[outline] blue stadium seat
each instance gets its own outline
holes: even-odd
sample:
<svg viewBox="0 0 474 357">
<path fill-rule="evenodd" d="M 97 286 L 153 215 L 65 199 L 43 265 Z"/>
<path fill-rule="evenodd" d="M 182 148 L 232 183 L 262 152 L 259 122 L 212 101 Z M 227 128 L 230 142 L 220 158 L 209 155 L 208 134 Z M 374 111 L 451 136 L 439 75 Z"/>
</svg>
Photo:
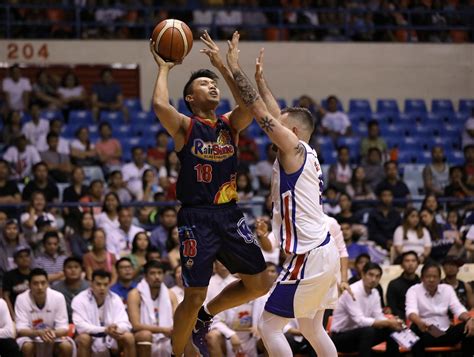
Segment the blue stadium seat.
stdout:
<svg viewBox="0 0 474 357">
<path fill-rule="evenodd" d="M 362 113 L 348 113 L 348 117 L 351 125 L 352 127 L 357 126 L 360 124 L 367 125 L 365 122 L 366 122 L 367 115 Z"/>
<path fill-rule="evenodd" d="M 403 150 L 400 150 L 398 153 L 398 160 L 396 160 L 400 163 L 413 163 L 415 159 L 415 155 L 416 151 L 411 150 L 407 151 Z"/>
<path fill-rule="evenodd" d="M 139 111 L 141 112 L 131 112 L 130 115 L 130 120 L 133 125 L 140 124 L 147 125 L 151 125 L 156 123 L 156 118 L 153 112 Z"/>
<path fill-rule="evenodd" d="M 465 160 L 464 159 L 464 155 L 462 151 L 458 150 L 451 150 L 453 151 L 448 151 L 444 154 L 446 154 L 447 162 L 451 165 L 460 165 L 464 164 Z"/>
<path fill-rule="evenodd" d="M 188 116 L 192 115 L 192 114 L 187 107 L 184 99 L 182 98 L 181 97 L 178 101 L 178 106 L 177 110 L 181 113 Z"/>
<path fill-rule="evenodd" d="M 427 124 L 419 124 L 415 126 L 409 131 L 410 136 L 425 136 L 423 135 L 429 136 L 439 135 L 438 129 L 438 126 L 433 127 Z"/>
<path fill-rule="evenodd" d="M 398 114 L 400 112 L 399 109 L 397 101 L 394 99 L 378 99 L 376 103 L 376 112 L 379 113 L 394 113 Z"/>
<path fill-rule="evenodd" d="M 388 148 L 390 149 L 399 147 L 400 143 L 401 142 L 399 137 L 395 137 L 390 136 L 382 138 L 384 139 L 386 143 Z"/>
<path fill-rule="evenodd" d="M 415 151 L 422 150 L 423 148 L 422 144 L 417 137 L 408 137 L 396 138 L 396 137 L 393 139 L 398 139 L 399 145 L 398 143 L 398 148 L 402 150 L 409 151 Z"/>
<path fill-rule="evenodd" d="M 454 112 L 454 107 L 452 101 L 449 99 L 433 99 L 431 103 L 431 111 L 434 113 L 443 114 L 441 115 L 449 114 L 453 114 Z"/>
<path fill-rule="evenodd" d="M 429 151 L 417 151 L 415 156 L 415 160 L 417 164 L 428 164 L 432 162 L 431 152 Z"/>
<path fill-rule="evenodd" d="M 360 123 L 356 125 L 352 125 L 352 130 L 354 133 L 355 134 L 362 137 L 367 136 L 368 130 L 367 125 L 364 123 Z"/>
<path fill-rule="evenodd" d="M 105 121 L 111 124 L 112 126 L 117 125 L 124 124 L 124 119 L 123 112 L 119 111 L 101 111 L 100 116 L 100 121 Z"/>
<path fill-rule="evenodd" d="M 356 114 L 361 114 L 368 115 L 372 114 L 372 111 L 369 100 L 365 99 L 350 99 L 349 102 L 349 113 Z"/>
<path fill-rule="evenodd" d="M 454 118 L 456 122 L 460 122 L 464 124 L 471 115 L 466 112 L 457 112 L 454 114 Z"/>
<path fill-rule="evenodd" d="M 119 125 L 113 126 L 113 136 L 118 139 L 123 138 L 130 136 L 131 126 L 127 124 L 123 124 L 125 125 Z"/>
<path fill-rule="evenodd" d="M 459 102 L 459 112 L 464 113 L 470 115 L 472 111 L 474 108 L 474 99 L 460 99 Z"/>
<path fill-rule="evenodd" d="M 431 150 L 433 147 L 437 146 L 441 146 L 446 151 L 444 152 L 453 150 L 453 147 L 455 147 L 455 143 L 451 137 L 428 137 L 426 136 L 418 139 L 423 144 L 423 148 L 427 150 Z"/>
<path fill-rule="evenodd" d="M 407 113 L 427 113 L 427 108 L 424 99 L 406 99 L 404 103 L 404 112 Z"/>
<path fill-rule="evenodd" d="M 141 111 L 142 109 L 142 107 L 141 102 L 139 98 L 126 98 L 125 100 L 124 98 L 124 103 L 125 107 L 127 107 L 129 111 Z"/>
<path fill-rule="evenodd" d="M 79 123 L 82 124 L 86 125 L 91 124 L 94 122 L 92 114 L 92 112 L 88 110 L 71 110 L 69 114 L 69 118 L 68 123 L 73 124 Z"/>
<path fill-rule="evenodd" d="M 283 109 L 287 107 L 287 104 L 285 99 L 283 98 L 280 98 L 276 99 L 276 100 L 280 108 Z"/>
<path fill-rule="evenodd" d="M 331 138 L 327 136 L 318 136 L 317 138 L 317 142 L 320 150 L 323 151 L 335 151 L 335 149 L 332 138 Z"/>
<path fill-rule="evenodd" d="M 230 100 L 226 98 L 221 98 L 219 105 L 216 110 L 216 113 L 220 115 L 225 114 L 231 111 L 232 108 L 231 107 Z"/>
<path fill-rule="evenodd" d="M 341 111 L 345 111 L 344 110 L 343 106 L 340 100 L 338 100 L 337 106 L 337 110 Z M 327 99 L 322 99 L 321 102 L 321 106 L 325 109 L 327 110 Z"/>
<path fill-rule="evenodd" d="M 58 110 L 43 110 L 40 115 L 41 117 L 47 120 L 59 119 L 63 120 L 64 119 L 62 111 Z"/>
<path fill-rule="evenodd" d="M 406 131 L 404 126 L 399 124 L 380 125 L 380 131 L 381 135 L 385 137 L 392 136 L 398 137 L 405 136 Z"/>
<path fill-rule="evenodd" d="M 427 113 L 419 112 L 411 112 L 409 113 L 404 113 L 402 117 L 402 115 L 400 115 L 400 120 L 406 123 L 409 122 L 413 123 L 413 124 L 417 123 L 424 122 L 427 120 Z"/>
<path fill-rule="evenodd" d="M 352 161 L 358 160 L 360 153 L 360 138 L 356 137 L 339 137 L 337 141 L 337 147 L 344 146 L 348 146 L 349 150 L 350 157 Z"/>
<path fill-rule="evenodd" d="M 320 153 L 318 153 L 318 155 L 320 158 L 320 162 L 322 162 L 325 164 L 333 164 L 337 162 L 337 152 L 334 150 L 322 150 L 321 148 Z"/>
<path fill-rule="evenodd" d="M 252 122 L 247 129 L 246 129 L 249 136 L 253 138 L 256 138 L 261 136 L 265 134 L 264 133 L 262 129 L 260 127 L 254 119 Z"/>
<path fill-rule="evenodd" d="M 441 129 L 440 133 L 440 137 L 443 138 L 449 137 L 451 139 L 459 141 L 461 138 L 461 132 L 457 126 L 450 124 L 445 124 Z"/>
</svg>

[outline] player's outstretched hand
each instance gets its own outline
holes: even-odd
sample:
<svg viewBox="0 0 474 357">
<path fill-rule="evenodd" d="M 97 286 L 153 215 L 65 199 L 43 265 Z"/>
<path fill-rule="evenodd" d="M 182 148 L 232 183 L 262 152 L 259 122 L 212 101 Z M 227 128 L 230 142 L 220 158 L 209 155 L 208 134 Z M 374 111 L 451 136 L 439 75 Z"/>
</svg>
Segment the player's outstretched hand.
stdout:
<svg viewBox="0 0 474 357">
<path fill-rule="evenodd" d="M 238 64 L 239 54 L 240 50 L 238 49 L 238 45 L 240 37 L 240 34 L 236 30 L 233 34 L 231 41 L 227 41 L 229 46 L 226 58 L 227 58 L 227 63 L 229 67 L 230 68 L 234 68 L 239 65 Z"/>
<path fill-rule="evenodd" d="M 176 65 L 182 63 L 180 62 L 170 62 L 166 61 L 157 53 L 155 43 L 151 38 L 150 41 L 150 51 L 152 54 L 156 63 L 161 67 L 163 68 L 166 67 L 169 69 L 170 69 Z"/>
<path fill-rule="evenodd" d="M 200 38 L 203 43 L 207 46 L 207 48 L 201 49 L 200 52 L 206 54 L 209 58 L 211 62 L 212 65 L 217 68 L 221 68 L 224 64 L 222 59 L 220 56 L 219 48 L 215 42 L 212 39 L 207 31 L 206 30 Z"/>
<path fill-rule="evenodd" d="M 256 67 L 255 78 L 256 80 L 260 80 L 263 79 L 263 66 L 264 52 L 264 48 L 261 48 L 259 52 L 259 55 L 256 60 Z"/>
</svg>

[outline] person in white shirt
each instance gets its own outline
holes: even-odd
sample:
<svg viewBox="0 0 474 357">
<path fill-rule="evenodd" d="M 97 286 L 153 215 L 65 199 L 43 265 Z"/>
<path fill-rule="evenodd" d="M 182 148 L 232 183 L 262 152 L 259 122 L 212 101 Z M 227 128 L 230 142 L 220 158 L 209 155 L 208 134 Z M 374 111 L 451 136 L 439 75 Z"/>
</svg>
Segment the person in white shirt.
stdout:
<svg viewBox="0 0 474 357">
<path fill-rule="evenodd" d="M 352 169 L 350 165 L 350 159 L 349 148 L 346 146 L 340 146 L 337 151 L 338 151 L 337 163 L 331 165 L 329 169 L 328 180 L 333 187 L 337 188 L 339 192 L 345 192 L 348 185 L 351 181 L 352 175 Z"/>
<path fill-rule="evenodd" d="M 142 148 L 137 146 L 132 148 L 132 162 L 123 165 L 122 170 L 123 179 L 126 183 L 129 190 L 135 197 L 138 197 L 142 188 L 142 179 L 144 171 L 151 168 L 151 166 L 145 162 L 145 157 L 144 152 Z"/>
<path fill-rule="evenodd" d="M 3 156 L 3 159 L 10 163 L 12 169 L 11 174 L 11 179 L 20 180 L 24 179 L 30 175 L 33 165 L 41 161 L 40 155 L 37 149 L 33 145 L 29 145 L 26 137 L 23 133 L 14 139 L 14 145 L 10 146 L 7 150 Z"/>
<path fill-rule="evenodd" d="M 347 115 L 343 112 L 338 109 L 338 100 L 336 96 L 331 95 L 327 99 L 327 111 L 321 107 L 320 110 L 323 115 L 322 121 L 323 131 L 331 136 L 331 137 L 336 138 L 342 135 L 350 135 L 351 131 L 351 124 L 349 119 Z"/>
<path fill-rule="evenodd" d="M 95 270 L 92 275 L 91 287 L 77 295 L 72 301 L 73 321 L 76 327 L 77 334 L 76 341 L 78 352 L 78 357 L 90 357 L 92 353 L 103 353 L 110 349 L 115 355 L 119 351 L 123 351 L 125 357 L 136 357 L 135 339 L 131 331 L 132 327 L 129 320 L 125 307 L 120 297 L 114 293 L 109 291 L 109 287 L 111 280 L 111 273 L 101 270 Z"/>
<path fill-rule="evenodd" d="M 110 230 L 107 235 L 108 239 L 107 244 L 107 250 L 112 253 L 116 255 L 117 259 L 121 256 L 127 255 L 131 253 L 133 240 L 136 234 L 144 231 L 144 229 L 132 224 L 133 218 L 131 208 L 127 207 L 121 207 L 118 212 L 118 221 L 119 225 L 117 229 Z"/>
<path fill-rule="evenodd" d="M 15 338 L 16 333 L 14 324 L 9 312 L 7 304 L 4 300 L 0 298 L 0 356 L 16 357 L 20 357 L 22 356 L 18 348 L 18 346 L 14 338 Z"/>
<path fill-rule="evenodd" d="M 59 357 L 72 357 L 74 344 L 72 340 L 67 337 L 69 327 L 66 303 L 64 296 L 60 293 L 49 288 L 47 273 L 42 269 L 37 268 L 31 271 L 29 277 L 29 289 L 17 297 L 15 305 L 15 318 L 18 337 L 17 342 L 22 352 L 24 357 L 33 357 L 39 355 L 53 355 L 53 350 Z"/>
<path fill-rule="evenodd" d="M 135 332 L 135 338 L 137 346 L 137 354 L 141 357 L 168 357 L 171 353 L 171 341 L 170 339 L 173 327 L 173 315 L 177 305 L 177 299 L 173 292 L 166 287 L 163 283 L 164 275 L 164 269 L 161 263 L 157 261 L 150 261 L 145 264 L 144 269 L 144 277 L 139 283 L 136 288 L 129 292 L 127 301 L 128 311 L 131 323 Z"/>
<path fill-rule="evenodd" d="M 49 132 L 43 135 L 39 138 L 36 144 L 36 147 L 39 152 L 47 151 L 49 148 L 47 141 L 47 134 L 52 133 L 58 135 L 59 139 L 57 147 L 57 152 L 61 154 L 68 155 L 69 157 L 70 151 L 70 144 L 69 140 L 61 136 L 62 129 L 63 123 L 61 119 L 56 119 L 50 120 L 49 127 Z"/>
<path fill-rule="evenodd" d="M 20 111 L 26 110 L 28 107 L 32 87 L 29 79 L 25 77 L 21 77 L 21 71 L 18 65 L 14 64 L 9 70 L 10 76 L 3 79 L 2 84 L 2 90 L 5 94 L 6 98 L 7 110 L 11 110 Z"/>
<path fill-rule="evenodd" d="M 343 352 L 358 352 L 360 356 L 370 356 L 372 347 L 383 341 L 387 341 L 387 355 L 396 357 L 399 353 L 398 345 L 390 336 L 391 332 L 402 330 L 402 321 L 398 319 L 393 319 L 385 317 L 382 311 L 380 296 L 375 287 L 379 284 L 382 273 L 381 267 L 375 263 L 369 262 L 363 267 L 362 279 L 350 285 L 356 301 L 351 297 L 347 291 L 343 293 L 333 314 L 333 320 L 331 326 L 331 337 L 338 351 Z"/>
<path fill-rule="evenodd" d="M 31 121 L 28 122 L 23 125 L 22 132 L 26 137 L 29 141 L 31 145 L 35 146 L 38 149 L 37 145 L 41 137 L 47 135 L 49 131 L 49 121 L 40 117 L 41 113 L 40 112 L 40 107 L 37 103 L 33 103 L 30 108 Z"/>
<path fill-rule="evenodd" d="M 421 271 L 421 283 L 414 285 L 407 291 L 406 300 L 406 315 L 409 320 L 413 322 L 411 329 L 421 338 L 412 348 L 412 353 L 416 357 L 425 355 L 425 347 L 434 346 L 453 346 L 461 342 L 462 346 L 462 355 L 465 357 L 471 357 L 474 350 L 474 319 L 472 319 L 466 309 L 460 302 L 452 286 L 445 284 L 440 284 L 441 278 L 441 268 L 438 264 L 431 262 L 427 262 L 423 267 Z M 452 326 L 448 312 L 449 310 L 461 323 Z"/>
<path fill-rule="evenodd" d="M 178 265 L 174 270 L 174 274 L 175 285 L 169 289 L 175 294 L 177 301 L 178 304 L 182 302 L 184 298 L 184 286 L 182 278 L 182 269 L 181 265 Z"/>
</svg>

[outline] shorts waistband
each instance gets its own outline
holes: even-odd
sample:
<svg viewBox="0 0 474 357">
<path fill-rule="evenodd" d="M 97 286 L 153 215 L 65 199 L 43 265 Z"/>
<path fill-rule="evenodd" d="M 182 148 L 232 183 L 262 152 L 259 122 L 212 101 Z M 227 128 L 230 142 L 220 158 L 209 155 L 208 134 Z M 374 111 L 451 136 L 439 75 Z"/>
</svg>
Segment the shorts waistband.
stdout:
<svg viewBox="0 0 474 357">
<path fill-rule="evenodd" d="M 238 207 L 236 201 L 231 201 L 231 202 L 220 204 L 211 204 L 205 205 L 207 204 L 199 205 L 184 205 L 183 204 L 182 209 L 201 210 L 207 210 L 205 211 L 212 210 L 219 210 Z"/>
<path fill-rule="evenodd" d="M 319 245 L 315 248 L 317 248 L 327 245 L 330 241 L 331 236 L 329 232 L 328 232 L 326 237 L 324 241 Z"/>
</svg>

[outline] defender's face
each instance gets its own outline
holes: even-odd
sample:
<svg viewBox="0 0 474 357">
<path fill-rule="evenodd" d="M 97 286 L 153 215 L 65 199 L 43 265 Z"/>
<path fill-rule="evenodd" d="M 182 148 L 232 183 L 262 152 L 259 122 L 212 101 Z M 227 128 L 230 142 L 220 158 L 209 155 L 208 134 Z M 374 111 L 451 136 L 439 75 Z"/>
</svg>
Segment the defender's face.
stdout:
<svg viewBox="0 0 474 357">
<path fill-rule="evenodd" d="M 192 94 L 188 95 L 185 99 L 194 104 L 195 106 L 199 107 L 204 104 L 209 103 L 215 104 L 216 108 L 219 103 L 220 99 L 220 92 L 217 87 L 217 83 L 216 81 L 206 77 L 199 77 L 194 80 L 192 84 Z"/>
</svg>

